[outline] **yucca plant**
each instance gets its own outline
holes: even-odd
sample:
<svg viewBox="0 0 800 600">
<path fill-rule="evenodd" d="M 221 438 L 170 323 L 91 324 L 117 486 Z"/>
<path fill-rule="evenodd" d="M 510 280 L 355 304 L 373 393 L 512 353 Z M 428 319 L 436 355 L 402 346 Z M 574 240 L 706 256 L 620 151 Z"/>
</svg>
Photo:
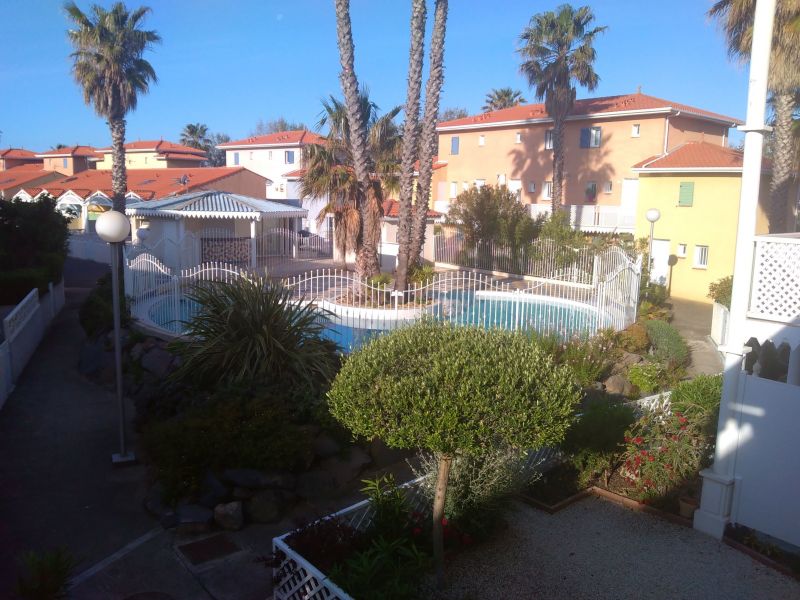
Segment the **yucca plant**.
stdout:
<svg viewBox="0 0 800 600">
<path fill-rule="evenodd" d="M 232 282 L 203 282 L 186 295 L 198 308 L 195 316 L 185 323 L 186 337 L 173 343 L 173 349 L 181 359 L 181 365 L 173 374 L 174 380 L 204 389 L 223 386 L 288 385 L 308 385 L 317 390 L 333 378 L 338 362 L 336 343 L 322 337 L 327 314 L 310 304 L 301 303 L 291 297 L 291 292 L 281 285 L 261 277 L 251 278 L 241 277 Z"/>
<path fill-rule="evenodd" d="M 15 591 L 17 597 L 26 600 L 55 600 L 69 597 L 68 591 L 70 579 L 77 564 L 76 560 L 66 548 L 58 548 L 51 551 L 41 553 L 27 552 L 22 557 L 27 573 L 18 579 Z"/>
</svg>

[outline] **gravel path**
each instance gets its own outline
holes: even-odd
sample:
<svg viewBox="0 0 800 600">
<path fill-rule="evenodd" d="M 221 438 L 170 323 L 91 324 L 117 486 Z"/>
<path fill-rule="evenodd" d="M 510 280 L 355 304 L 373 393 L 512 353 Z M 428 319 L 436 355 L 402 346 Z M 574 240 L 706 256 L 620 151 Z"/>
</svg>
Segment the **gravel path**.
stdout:
<svg viewBox="0 0 800 600">
<path fill-rule="evenodd" d="M 800 599 L 800 583 L 757 562 L 740 552 L 696 531 L 641 513 L 636 513 L 605 500 L 589 497 L 551 516 L 518 502 L 508 516 L 510 526 L 499 539 L 457 556 L 447 567 L 448 588 L 442 593 L 429 595 L 431 599 L 442 600 L 515 599 L 584 600 L 713 600 L 785 600 Z"/>
</svg>

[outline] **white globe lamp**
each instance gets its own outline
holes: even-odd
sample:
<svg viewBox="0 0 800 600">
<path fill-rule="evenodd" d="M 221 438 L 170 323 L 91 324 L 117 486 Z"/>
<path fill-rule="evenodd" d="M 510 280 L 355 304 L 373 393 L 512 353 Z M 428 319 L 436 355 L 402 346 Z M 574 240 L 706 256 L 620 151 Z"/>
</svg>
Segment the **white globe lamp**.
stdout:
<svg viewBox="0 0 800 600">
<path fill-rule="evenodd" d="M 130 223 L 127 217 L 120 212 L 112 210 L 101 214 L 96 221 L 95 226 L 97 235 L 104 241 L 111 243 L 118 243 L 124 241 L 128 236 L 130 232 Z"/>
<path fill-rule="evenodd" d="M 661 214 L 658 208 L 652 208 L 647 210 L 646 214 L 646 218 L 651 224 L 657 222 L 660 218 Z"/>
</svg>

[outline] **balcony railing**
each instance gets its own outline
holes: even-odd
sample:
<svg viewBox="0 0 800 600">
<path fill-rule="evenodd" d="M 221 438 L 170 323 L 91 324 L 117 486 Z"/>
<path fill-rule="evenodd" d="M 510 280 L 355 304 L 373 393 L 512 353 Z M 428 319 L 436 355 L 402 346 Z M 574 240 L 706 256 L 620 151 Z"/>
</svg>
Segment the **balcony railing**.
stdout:
<svg viewBox="0 0 800 600">
<path fill-rule="evenodd" d="M 747 317 L 800 326 L 800 251 L 800 233 L 756 236 L 755 241 L 752 285 Z"/>
<path fill-rule="evenodd" d="M 571 226 L 582 231 L 591 232 L 620 232 L 633 233 L 635 226 L 635 212 L 626 207 L 616 206 L 588 205 L 568 205 L 561 208 L 569 211 Z M 543 214 L 549 215 L 552 207 L 548 204 L 530 204 L 531 217 L 536 218 Z"/>
</svg>

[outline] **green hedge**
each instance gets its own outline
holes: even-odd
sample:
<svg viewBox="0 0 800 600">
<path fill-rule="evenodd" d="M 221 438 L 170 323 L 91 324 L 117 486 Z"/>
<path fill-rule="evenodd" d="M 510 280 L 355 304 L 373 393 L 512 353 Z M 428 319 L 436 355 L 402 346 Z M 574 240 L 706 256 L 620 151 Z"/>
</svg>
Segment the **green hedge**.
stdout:
<svg viewBox="0 0 800 600">
<path fill-rule="evenodd" d="M 652 345 L 654 358 L 659 361 L 672 368 L 678 368 L 688 365 L 690 358 L 689 348 L 685 341 L 678 331 L 667 322 L 658 320 L 650 320 L 645 323 L 648 336 Z"/>
<path fill-rule="evenodd" d="M 40 296 L 48 291 L 48 283 L 51 281 L 49 277 L 49 270 L 45 267 L 33 267 L 29 268 L 24 268 L 6 272 L 0 271 L 0 305 L 13 305 L 17 304 L 34 288 L 38 288 Z"/>
</svg>

